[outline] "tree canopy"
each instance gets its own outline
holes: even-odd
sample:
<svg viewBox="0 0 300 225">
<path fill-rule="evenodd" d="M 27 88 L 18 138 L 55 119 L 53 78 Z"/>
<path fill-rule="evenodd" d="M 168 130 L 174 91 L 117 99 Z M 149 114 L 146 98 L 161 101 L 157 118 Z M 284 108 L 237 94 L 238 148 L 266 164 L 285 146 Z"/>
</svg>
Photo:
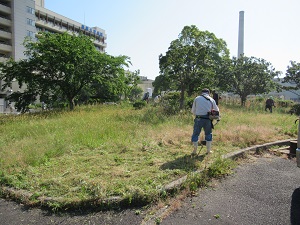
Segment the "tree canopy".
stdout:
<svg viewBox="0 0 300 225">
<path fill-rule="evenodd" d="M 56 34 L 41 32 L 36 41 L 26 39 L 24 43 L 26 50 L 24 53 L 27 58 L 19 61 L 9 60 L 8 62 L 0 64 L 1 75 L 1 79 L 5 81 L 3 88 L 10 86 L 14 79 L 18 81 L 20 87 L 23 86 L 24 92 L 14 92 L 10 97 L 16 101 L 16 106 L 23 111 L 26 110 L 27 105 L 35 100 L 40 96 L 41 100 L 49 103 L 57 101 L 67 101 L 71 110 L 74 108 L 76 98 L 83 89 L 89 87 L 91 88 L 93 84 L 102 84 L 111 82 L 120 89 L 113 90 L 122 90 L 122 84 L 125 76 L 124 67 L 128 66 L 129 60 L 128 56 L 122 56 L 114 57 L 97 51 L 91 39 L 83 34 L 75 35 L 71 35 L 67 33 L 60 34 Z"/>
<path fill-rule="evenodd" d="M 278 86 L 274 80 L 280 73 L 279 71 L 276 71 L 270 63 L 263 59 L 252 57 L 241 56 L 240 58 L 233 57 L 233 59 L 229 61 L 223 62 L 222 66 L 224 70 L 220 75 L 221 84 L 224 89 L 235 94 L 239 95 L 241 99 L 241 105 L 244 105 L 246 101 L 248 95 L 255 94 L 253 95 L 259 94 L 268 93 L 273 90 Z"/>
<path fill-rule="evenodd" d="M 229 52 L 225 41 L 216 37 L 214 34 L 207 31 L 201 31 L 194 25 L 190 26 L 185 26 L 179 35 L 178 39 L 172 41 L 165 55 L 160 54 L 159 58 L 160 76 L 159 75 L 153 84 L 155 89 L 164 90 L 173 90 L 180 91 L 181 94 L 180 107 L 183 108 L 185 91 L 189 95 L 193 94 L 196 90 L 205 86 L 211 86 L 216 85 L 216 75 L 218 72 L 218 63 L 224 58 L 229 58 Z"/>
<path fill-rule="evenodd" d="M 283 79 L 283 82 L 286 83 L 292 83 L 296 85 L 297 86 L 291 87 L 288 88 L 296 90 L 300 89 L 300 63 L 298 63 L 295 61 L 290 61 L 290 65 L 288 65 L 286 73 L 286 75 Z"/>
</svg>

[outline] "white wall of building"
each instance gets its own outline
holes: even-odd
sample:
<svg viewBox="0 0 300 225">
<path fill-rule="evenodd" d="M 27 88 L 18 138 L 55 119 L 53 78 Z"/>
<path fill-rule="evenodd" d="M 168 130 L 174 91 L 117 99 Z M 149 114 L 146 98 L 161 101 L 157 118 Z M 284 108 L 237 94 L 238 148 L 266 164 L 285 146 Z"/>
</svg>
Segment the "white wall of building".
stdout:
<svg viewBox="0 0 300 225">
<path fill-rule="evenodd" d="M 13 57 L 15 60 L 24 59 L 24 54 L 25 48 L 23 45 L 24 39 L 27 35 L 27 32 L 31 32 L 36 33 L 35 20 L 35 14 L 28 13 L 27 8 L 28 10 L 27 6 L 33 9 L 35 8 L 35 2 L 31 0 L 26 0 L 18 1 L 14 0 L 16 1 L 12 1 L 12 17 L 13 25 L 12 29 L 13 41 Z"/>
</svg>

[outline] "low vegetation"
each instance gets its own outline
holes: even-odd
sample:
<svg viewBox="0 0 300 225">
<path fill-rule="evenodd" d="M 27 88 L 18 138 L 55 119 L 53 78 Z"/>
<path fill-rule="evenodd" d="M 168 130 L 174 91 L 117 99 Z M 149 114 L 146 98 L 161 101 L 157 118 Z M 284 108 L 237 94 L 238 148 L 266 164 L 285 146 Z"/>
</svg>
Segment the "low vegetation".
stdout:
<svg viewBox="0 0 300 225">
<path fill-rule="evenodd" d="M 189 177 L 186 186 L 192 191 L 202 185 L 203 177 L 194 177 L 194 171 L 204 169 L 210 164 L 216 162 L 205 172 L 210 177 L 217 177 L 229 173 L 231 162 L 219 160 L 221 155 L 249 146 L 274 141 L 296 138 L 297 132 L 297 126 L 294 122 L 297 117 L 287 113 L 288 109 L 277 107 L 272 114 L 265 112 L 262 103 L 251 103 L 243 109 L 222 99 L 220 107 L 222 119 L 215 127 L 213 135 L 213 155 L 205 155 L 205 149 L 200 149 L 198 157 L 191 157 L 192 148 L 190 141 L 193 123 L 193 117 L 188 110 L 172 115 L 167 114 L 164 108 L 150 103 L 138 110 L 130 105 L 123 104 L 115 105 L 100 105 L 78 107 L 73 111 L 51 111 L 14 116 L 4 115 L 0 117 L 1 136 L 0 141 L 0 184 L 4 186 L 24 190 L 32 194 L 29 198 L 20 200 L 29 204 L 34 204 L 43 197 L 50 197 L 58 201 L 43 203 L 53 208 L 68 207 L 84 202 L 88 202 L 95 205 L 103 203 L 106 199 L 117 196 L 123 199 L 128 204 L 141 204 L 153 202 L 168 195 L 163 186 L 185 175 Z"/>
</svg>

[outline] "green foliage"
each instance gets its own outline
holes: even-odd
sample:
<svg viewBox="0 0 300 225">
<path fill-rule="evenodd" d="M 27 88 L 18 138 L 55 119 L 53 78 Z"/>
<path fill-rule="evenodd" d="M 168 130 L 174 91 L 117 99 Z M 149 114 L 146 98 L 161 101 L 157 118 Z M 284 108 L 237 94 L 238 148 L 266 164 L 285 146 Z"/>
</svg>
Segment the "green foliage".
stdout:
<svg viewBox="0 0 300 225">
<path fill-rule="evenodd" d="M 261 96 L 259 96 L 254 99 L 258 102 L 260 102 L 260 103 L 265 101 L 265 98 Z"/>
<path fill-rule="evenodd" d="M 185 97 L 183 109 L 181 109 L 180 102 L 181 97 L 181 93 L 179 92 L 168 92 L 166 93 L 165 93 L 160 102 L 159 105 L 160 106 L 163 108 L 163 112 L 167 115 L 175 115 L 179 112 L 186 109 L 186 110 L 191 111 L 189 110 L 193 107 L 192 106 L 194 99 L 193 97 Z"/>
<path fill-rule="evenodd" d="M 191 192 L 195 192 L 199 187 L 204 187 L 208 185 L 209 181 L 213 178 L 219 178 L 232 173 L 232 170 L 237 166 L 236 162 L 229 159 L 224 159 L 218 158 L 214 160 L 213 164 L 209 166 L 210 167 L 204 170 L 200 173 L 196 172 L 197 173 L 193 172 L 190 173 L 186 182 Z"/>
<path fill-rule="evenodd" d="M 274 70 L 271 64 L 263 59 L 252 57 L 242 56 L 238 58 L 233 57 L 230 64 L 229 60 L 227 66 L 227 67 L 224 73 L 220 73 L 223 81 L 222 85 L 227 87 L 227 91 L 232 92 L 240 96 L 241 100 L 241 105 L 244 106 L 248 95 L 254 94 L 254 95 L 266 93 L 276 89 L 277 84 L 273 81 L 274 77 L 279 76 L 280 72 Z"/>
<path fill-rule="evenodd" d="M 296 104 L 292 106 L 290 112 L 299 116 L 300 114 L 300 104 Z"/>
<path fill-rule="evenodd" d="M 13 102 L 16 102 L 15 106 L 17 110 L 24 113 L 24 112 L 28 112 L 30 108 L 30 105 L 34 103 L 36 101 L 36 97 L 37 97 L 35 93 L 30 93 L 30 91 L 24 91 L 23 93 L 19 92 L 15 92 L 10 95 L 8 99 L 9 100 Z"/>
<path fill-rule="evenodd" d="M 160 104 L 163 108 L 164 113 L 167 115 L 173 115 L 177 114 L 180 110 L 180 93 L 178 92 L 167 92 L 162 98 Z"/>
<path fill-rule="evenodd" d="M 232 173 L 232 169 L 236 167 L 237 164 L 232 160 L 230 159 L 225 159 L 217 158 L 211 166 L 209 167 L 208 172 L 208 176 L 214 178 L 219 178 Z"/>
<path fill-rule="evenodd" d="M 141 98 L 141 94 L 143 93 L 143 89 L 138 86 L 133 86 L 130 90 L 128 96 L 128 97 L 130 101 L 134 101 L 140 98 Z"/>
<path fill-rule="evenodd" d="M 160 75 L 155 78 L 156 79 L 152 82 L 153 88 L 154 86 L 154 90 L 153 94 L 154 96 L 161 95 L 161 93 L 172 89 L 173 88 L 172 85 L 169 80 L 167 76 L 161 75 Z"/>
<path fill-rule="evenodd" d="M 136 109 L 140 109 L 144 108 L 147 104 L 147 102 L 142 100 L 138 100 L 133 103 L 133 107 Z"/>
<path fill-rule="evenodd" d="M 276 105 L 277 107 L 281 107 L 286 108 L 293 107 L 294 103 L 293 101 L 289 100 L 283 100 L 277 99 L 279 100 L 274 100 L 276 101 Z"/>
<path fill-rule="evenodd" d="M 291 83 L 296 84 L 287 88 L 285 86 L 285 89 L 298 90 L 300 89 L 300 63 L 298 63 L 295 61 L 290 61 L 290 64 L 292 65 L 289 65 L 286 72 L 286 76 L 283 79 L 283 83 Z"/>
<path fill-rule="evenodd" d="M 28 105 L 36 100 L 37 96 L 41 96 L 42 101 L 49 105 L 55 106 L 55 103 L 68 103 L 70 110 L 74 109 L 76 97 L 78 100 L 82 90 L 84 89 L 91 94 L 98 91 L 102 84 L 108 92 L 118 96 L 124 89 L 124 83 L 125 77 L 124 66 L 128 66 L 128 57 L 124 56 L 114 57 L 100 52 L 96 50 L 91 39 L 83 34 L 75 35 L 69 35 L 68 33 L 58 34 L 60 33 L 53 34 L 49 32 L 40 32 L 37 41 L 33 41 L 29 39 L 25 40 L 24 45 L 26 49 L 25 54 L 28 58 L 15 62 L 11 60 L 6 63 L 0 64 L 1 75 L 0 79 L 5 81 L 2 88 L 9 87 L 15 78 L 21 87 L 25 88 L 25 92 L 13 93 L 9 98 L 17 101 L 16 106 L 24 112 L 28 110 Z"/>
<path fill-rule="evenodd" d="M 192 25 L 193 26 L 185 26 L 181 32 L 178 39 L 172 41 L 165 55 L 159 55 L 159 65 L 161 74 L 153 84 L 155 89 L 160 90 L 173 90 L 181 92 L 180 99 L 180 109 L 184 108 L 185 91 L 190 96 L 200 87 L 216 85 L 215 79 L 220 62 L 224 58 L 229 58 L 229 52 L 225 41 L 217 38 L 214 34 L 207 31 L 200 31 L 196 26 Z"/>
<path fill-rule="evenodd" d="M 189 110 L 191 110 L 193 104 L 194 98 L 195 97 L 187 97 L 185 101 L 186 105 L 186 108 Z"/>
</svg>

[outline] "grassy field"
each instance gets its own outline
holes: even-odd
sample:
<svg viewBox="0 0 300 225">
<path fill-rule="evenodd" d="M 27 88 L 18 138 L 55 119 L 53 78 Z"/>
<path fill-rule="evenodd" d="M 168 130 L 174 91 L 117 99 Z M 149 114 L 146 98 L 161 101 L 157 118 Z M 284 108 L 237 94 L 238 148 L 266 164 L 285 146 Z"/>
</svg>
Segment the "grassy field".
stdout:
<svg viewBox="0 0 300 225">
<path fill-rule="evenodd" d="M 0 117 L 1 134 L 0 141 L 0 184 L 10 187 L 27 191 L 33 194 L 30 199 L 25 200 L 33 203 L 40 196 L 62 199 L 57 208 L 66 204 L 74 204 L 84 201 L 100 202 L 109 197 L 119 196 L 133 203 L 136 199 L 151 202 L 165 196 L 163 188 L 167 183 L 201 168 L 219 159 L 221 155 L 249 146 L 297 137 L 297 126 L 294 122 L 297 117 L 288 114 L 279 109 L 275 109 L 273 113 L 268 113 L 257 107 L 252 110 L 247 107 L 243 109 L 234 105 L 220 104 L 222 118 L 215 128 L 213 134 L 213 155 L 206 155 L 203 147 L 200 158 L 192 158 L 189 154 L 193 151 L 190 140 L 193 124 L 193 118 L 190 112 L 182 112 L 173 116 L 165 116 L 160 107 L 154 107 L 150 105 L 140 110 L 134 110 L 132 106 L 117 105 L 109 106 L 101 105 L 80 107 L 71 112 L 49 112 L 12 116 L 4 115 Z"/>
</svg>

